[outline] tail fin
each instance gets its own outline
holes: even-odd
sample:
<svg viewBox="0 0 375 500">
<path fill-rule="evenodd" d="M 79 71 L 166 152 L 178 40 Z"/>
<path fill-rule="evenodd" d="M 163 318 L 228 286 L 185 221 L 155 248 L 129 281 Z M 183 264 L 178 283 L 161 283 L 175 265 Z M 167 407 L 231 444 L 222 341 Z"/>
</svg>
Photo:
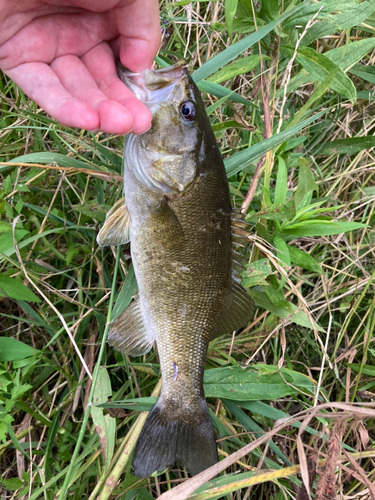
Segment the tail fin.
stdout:
<svg viewBox="0 0 375 500">
<path fill-rule="evenodd" d="M 169 465 L 176 463 L 187 468 L 191 475 L 195 475 L 216 463 L 218 459 L 217 448 L 213 429 L 206 402 L 202 398 L 201 411 L 191 414 L 185 419 L 183 415 L 177 417 L 172 414 L 169 408 L 161 404 L 159 400 L 148 417 L 136 445 L 133 461 L 134 472 L 137 476 L 143 478 L 149 476 L 155 471 L 162 471 Z"/>
</svg>

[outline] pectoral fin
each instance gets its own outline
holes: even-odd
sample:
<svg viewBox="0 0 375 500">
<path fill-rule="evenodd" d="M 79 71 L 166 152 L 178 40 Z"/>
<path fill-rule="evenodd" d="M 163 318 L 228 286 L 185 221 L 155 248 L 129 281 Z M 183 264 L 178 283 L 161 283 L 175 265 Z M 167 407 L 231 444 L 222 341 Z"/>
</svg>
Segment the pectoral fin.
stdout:
<svg viewBox="0 0 375 500">
<path fill-rule="evenodd" d="M 111 323 L 108 335 L 108 343 L 121 353 L 133 356 L 137 356 L 145 354 L 150 351 L 155 340 L 153 332 L 146 327 L 142 313 L 140 300 L 139 297 L 132 302 L 118 318 Z"/>
<path fill-rule="evenodd" d="M 121 197 L 109 211 L 107 214 L 105 222 L 97 237 L 97 241 L 100 247 L 109 246 L 116 246 L 125 244 L 130 241 L 130 216 L 125 203 L 125 198 Z"/>
<path fill-rule="evenodd" d="M 214 338 L 227 333 L 230 333 L 246 325 L 253 316 L 254 308 L 254 304 L 252 300 L 240 283 L 238 283 L 233 277 L 225 302 L 221 316 L 218 329 L 216 333 L 211 340 Z"/>
<path fill-rule="evenodd" d="M 152 218 L 151 227 L 156 236 L 163 246 L 170 248 L 183 248 L 184 243 L 185 241 L 183 229 L 176 215 L 164 197 L 158 205 L 152 209 Z"/>
</svg>

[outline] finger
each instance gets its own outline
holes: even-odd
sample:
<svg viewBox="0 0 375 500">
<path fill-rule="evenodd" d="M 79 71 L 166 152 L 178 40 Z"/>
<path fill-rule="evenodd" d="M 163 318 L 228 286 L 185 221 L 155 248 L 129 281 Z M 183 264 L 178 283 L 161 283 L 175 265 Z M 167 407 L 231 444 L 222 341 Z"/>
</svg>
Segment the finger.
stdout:
<svg viewBox="0 0 375 500">
<path fill-rule="evenodd" d="M 129 132 L 138 133 L 143 133 L 150 127 L 152 115 L 146 106 L 136 99 L 132 92 L 118 79 L 112 54 L 107 44 L 101 44 L 101 50 L 93 50 L 91 54 L 87 54 L 82 60 L 87 61 L 92 65 L 85 66 L 81 60 L 74 56 L 66 56 L 56 59 L 51 66 L 54 70 L 66 89 L 75 97 L 85 102 L 98 111 L 100 120 L 100 130 L 109 133 L 124 134 Z M 95 80 L 101 83 L 99 87 Z M 97 72 L 100 67 L 99 78 Z"/>
<path fill-rule="evenodd" d="M 100 122 L 99 129 L 105 132 L 110 133 L 124 134 L 130 132 L 133 126 L 133 118 L 131 112 L 124 106 L 118 102 L 110 99 L 99 89 L 87 68 L 79 58 L 75 56 L 63 56 L 55 60 L 51 65 L 64 86 L 74 97 L 84 102 L 94 109 L 99 113 Z M 99 60 L 96 64 L 100 64 Z"/>
<path fill-rule="evenodd" d="M 106 95 L 108 99 L 116 101 L 126 108 L 131 114 L 133 118 L 133 123 L 132 132 L 138 134 L 143 133 L 150 128 L 152 116 L 148 108 L 134 96 L 134 95 L 118 77 L 112 50 L 106 43 L 102 43 L 94 48 L 82 57 L 83 62 L 92 76 L 100 90 Z"/>
<path fill-rule="evenodd" d="M 124 66 L 135 72 L 139 72 L 151 67 L 161 42 L 161 37 L 158 0 L 136 0 L 132 2 L 122 2 L 119 6 L 114 8 L 118 30 L 120 34 L 120 59 Z"/>
<path fill-rule="evenodd" d="M 4 72 L 33 100 L 55 119 L 63 125 L 85 129 L 93 131 L 98 129 L 100 122 L 98 112 L 87 104 L 78 99 L 74 98 L 64 87 L 51 67 L 44 63 L 36 62 L 22 64 Z"/>
</svg>

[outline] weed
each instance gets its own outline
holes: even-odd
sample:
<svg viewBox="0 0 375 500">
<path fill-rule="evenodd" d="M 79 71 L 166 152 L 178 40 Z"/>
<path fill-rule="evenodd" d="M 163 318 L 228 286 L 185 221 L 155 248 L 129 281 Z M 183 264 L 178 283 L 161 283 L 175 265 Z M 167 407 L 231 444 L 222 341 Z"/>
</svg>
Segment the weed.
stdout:
<svg viewBox="0 0 375 500">
<path fill-rule="evenodd" d="M 243 213 L 251 234 L 251 250 L 238 248 L 248 261 L 242 273 L 243 283 L 258 306 L 256 316 L 239 334 L 220 337 L 211 342 L 206 364 L 205 389 L 219 445 L 220 463 L 192 479 L 175 467 L 142 481 L 132 474 L 131 454 L 145 418 L 160 390 L 158 357 L 155 350 L 140 358 L 124 357 L 105 345 L 108 320 L 118 315 L 130 302 L 137 289 L 128 248 L 99 249 L 95 238 L 109 208 L 122 196 L 122 138 L 64 128 L 47 117 L 5 76 L 1 76 L 0 147 L 0 441 L 2 498 L 59 499 L 69 498 L 168 499 L 247 499 L 251 495 L 278 500 L 315 493 L 318 498 L 365 495 L 374 499 L 375 306 L 374 129 L 373 107 L 375 5 L 370 1 L 253 3 L 249 0 L 202 1 L 162 2 L 164 41 L 155 63 L 164 67 L 186 56 L 194 78 L 205 97 L 208 113 L 225 161 L 234 206 Z"/>
</svg>

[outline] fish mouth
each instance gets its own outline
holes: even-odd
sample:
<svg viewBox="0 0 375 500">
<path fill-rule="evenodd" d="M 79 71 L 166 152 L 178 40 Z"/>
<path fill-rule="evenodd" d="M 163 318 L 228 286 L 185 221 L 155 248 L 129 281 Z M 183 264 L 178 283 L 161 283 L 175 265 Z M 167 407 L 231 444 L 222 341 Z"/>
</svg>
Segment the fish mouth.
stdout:
<svg viewBox="0 0 375 500">
<path fill-rule="evenodd" d="M 132 72 L 123 66 L 119 59 L 116 64 L 118 73 L 120 78 L 131 91 L 141 100 L 146 103 L 154 100 L 152 97 L 152 93 L 160 93 L 156 91 L 164 91 L 163 94 L 167 92 L 169 87 L 175 85 L 187 75 L 187 64 L 185 60 L 181 59 L 173 65 L 166 68 L 162 68 L 157 70 L 151 70 L 147 69 L 142 72 L 136 73 Z"/>
</svg>

